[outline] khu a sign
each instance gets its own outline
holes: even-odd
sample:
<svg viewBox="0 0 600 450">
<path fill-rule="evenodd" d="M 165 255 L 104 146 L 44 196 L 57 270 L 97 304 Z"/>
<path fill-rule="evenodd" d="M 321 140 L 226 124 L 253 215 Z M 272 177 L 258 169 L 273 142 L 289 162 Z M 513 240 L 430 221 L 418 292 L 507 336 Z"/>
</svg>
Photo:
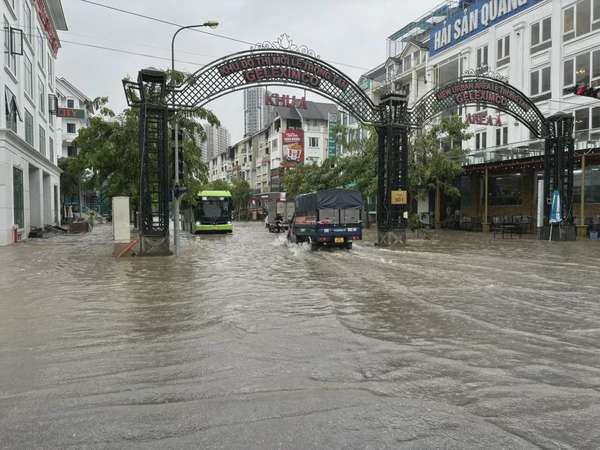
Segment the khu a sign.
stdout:
<svg viewBox="0 0 600 450">
<path fill-rule="evenodd" d="M 478 0 L 469 7 L 454 14 L 439 24 L 433 27 L 430 37 L 430 47 L 429 51 L 431 56 L 441 52 L 514 15 L 527 9 L 544 0 Z"/>
</svg>

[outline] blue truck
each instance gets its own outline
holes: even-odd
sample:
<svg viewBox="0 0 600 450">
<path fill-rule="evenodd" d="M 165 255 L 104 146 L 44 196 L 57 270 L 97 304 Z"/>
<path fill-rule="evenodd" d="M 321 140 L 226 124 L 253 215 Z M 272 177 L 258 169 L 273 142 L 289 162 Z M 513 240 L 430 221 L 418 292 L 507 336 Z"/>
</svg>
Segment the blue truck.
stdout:
<svg viewBox="0 0 600 450">
<path fill-rule="evenodd" d="M 354 241 L 362 239 L 362 217 L 363 201 L 361 193 L 355 190 L 337 189 L 330 189 L 300 195 L 295 198 L 295 212 L 291 222 L 288 234 L 288 241 L 295 243 L 309 242 L 313 248 L 324 247 L 334 247 L 351 248 Z"/>
</svg>

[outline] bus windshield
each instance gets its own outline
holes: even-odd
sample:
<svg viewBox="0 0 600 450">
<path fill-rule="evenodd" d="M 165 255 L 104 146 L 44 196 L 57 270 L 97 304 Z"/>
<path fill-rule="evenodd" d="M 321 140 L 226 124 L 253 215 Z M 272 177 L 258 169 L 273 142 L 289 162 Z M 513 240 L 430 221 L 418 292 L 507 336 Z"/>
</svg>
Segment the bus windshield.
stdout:
<svg viewBox="0 0 600 450">
<path fill-rule="evenodd" d="M 208 219 L 217 219 L 221 218 L 230 220 L 230 206 L 231 200 L 228 198 L 215 198 L 205 197 L 200 200 L 198 206 L 195 210 L 195 220 Z"/>
</svg>

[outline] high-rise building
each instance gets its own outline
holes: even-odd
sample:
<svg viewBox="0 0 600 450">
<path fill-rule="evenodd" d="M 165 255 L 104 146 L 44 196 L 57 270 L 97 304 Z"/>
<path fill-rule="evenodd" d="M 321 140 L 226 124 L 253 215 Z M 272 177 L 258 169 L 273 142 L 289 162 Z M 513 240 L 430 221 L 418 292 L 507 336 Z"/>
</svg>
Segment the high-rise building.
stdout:
<svg viewBox="0 0 600 450">
<path fill-rule="evenodd" d="M 244 91 L 244 136 L 252 135 L 263 128 L 263 120 L 264 98 L 266 89 L 262 87 L 254 87 L 256 88 L 251 88 Z"/>
<path fill-rule="evenodd" d="M 206 160 L 209 161 L 218 155 L 226 151 L 230 144 L 230 140 L 231 140 L 229 131 L 224 127 L 207 125 L 205 129 L 207 137 L 206 142 Z"/>
</svg>

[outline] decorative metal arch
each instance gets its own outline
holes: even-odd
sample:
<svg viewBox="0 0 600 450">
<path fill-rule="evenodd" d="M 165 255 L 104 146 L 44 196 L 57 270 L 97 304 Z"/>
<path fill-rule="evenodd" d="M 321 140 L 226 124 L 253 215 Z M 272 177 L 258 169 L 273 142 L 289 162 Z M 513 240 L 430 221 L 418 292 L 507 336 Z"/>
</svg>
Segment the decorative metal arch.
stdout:
<svg viewBox="0 0 600 450">
<path fill-rule="evenodd" d="M 409 119 L 411 126 L 421 127 L 442 112 L 460 106 L 488 105 L 513 117 L 522 123 L 538 138 L 550 137 L 551 132 L 545 118 L 534 103 L 520 91 L 505 82 L 492 77 L 473 75 L 467 75 L 450 82 L 440 88 L 434 89 L 422 97 L 409 112 Z"/>
<path fill-rule="evenodd" d="M 310 55 L 290 50 L 271 49 L 265 50 L 259 49 L 238 52 L 211 62 L 191 75 L 181 84 L 173 89 L 166 98 L 167 104 L 181 110 L 198 108 L 226 94 L 256 86 L 277 86 L 296 87 L 316 93 L 333 101 L 346 109 L 359 121 L 365 124 L 383 124 L 383 116 L 381 111 L 355 82 L 334 67 Z"/>
</svg>

